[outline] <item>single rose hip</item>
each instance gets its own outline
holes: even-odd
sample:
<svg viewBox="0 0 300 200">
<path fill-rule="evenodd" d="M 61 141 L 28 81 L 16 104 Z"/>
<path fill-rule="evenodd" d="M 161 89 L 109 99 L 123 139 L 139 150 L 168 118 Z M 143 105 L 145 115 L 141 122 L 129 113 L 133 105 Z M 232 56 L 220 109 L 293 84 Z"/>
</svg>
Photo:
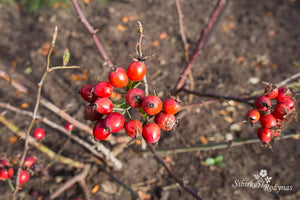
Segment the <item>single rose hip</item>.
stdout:
<svg viewBox="0 0 300 200">
<path fill-rule="evenodd" d="M 99 98 L 94 102 L 93 106 L 96 111 L 103 115 L 110 113 L 113 109 L 113 104 L 111 100 L 107 98 Z"/>
<path fill-rule="evenodd" d="M 99 97 L 106 98 L 110 97 L 113 91 L 113 86 L 107 82 L 103 81 L 104 82 L 99 82 L 96 84 L 95 85 L 93 90 L 93 94 Z"/>
<path fill-rule="evenodd" d="M 93 86 L 95 86 L 91 84 L 87 84 L 81 87 L 80 92 L 79 92 L 81 96 L 85 101 L 90 102 L 92 98 L 93 95 L 92 94 Z"/>
<path fill-rule="evenodd" d="M 254 103 L 255 106 L 258 110 L 263 111 L 267 111 L 271 106 L 271 101 L 268 97 L 264 96 L 260 96 L 258 97 L 257 97 Z"/>
<path fill-rule="evenodd" d="M 96 141 L 97 140 L 103 140 L 107 138 L 110 134 L 111 133 L 108 127 L 107 129 L 104 124 L 104 120 L 100 120 L 96 122 L 93 129 L 93 135 Z"/>
<path fill-rule="evenodd" d="M 112 86 L 119 88 L 125 87 L 128 83 L 128 77 L 126 72 L 123 68 L 119 67 L 114 67 L 111 71 L 108 76 L 109 81 Z"/>
<path fill-rule="evenodd" d="M 127 74 L 130 79 L 134 81 L 141 81 L 145 75 L 146 73 L 146 67 L 144 63 L 139 61 L 134 61 L 130 63 L 127 69 Z"/>
<path fill-rule="evenodd" d="M 69 122 L 66 122 L 65 125 L 65 129 L 69 131 L 75 130 L 74 129 L 74 125 Z"/>
<path fill-rule="evenodd" d="M 104 125 L 107 129 L 108 127 L 110 131 L 111 132 L 115 133 L 121 131 L 123 129 L 125 122 L 125 117 L 121 114 L 117 112 L 113 112 L 109 114 L 108 114 L 104 121 Z"/>
<path fill-rule="evenodd" d="M 260 140 L 265 143 L 269 143 L 270 142 L 272 138 L 272 134 L 271 129 L 267 128 L 264 128 L 262 127 L 257 130 L 257 135 Z"/>
<path fill-rule="evenodd" d="M 180 110 L 180 106 L 178 102 L 176 102 L 178 101 L 172 98 L 167 98 L 163 103 L 163 108 L 165 113 L 170 114 L 175 114 Z"/>
<path fill-rule="evenodd" d="M 279 89 L 278 96 L 276 98 L 277 101 L 280 102 L 284 102 L 291 98 L 293 94 L 292 90 L 288 88 L 284 87 L 280 87 Z"/>
<path fill-rule="evenodd" d="M 273 113 L 275 117 L 281 120 L 282 120 L 291 113 L 291 111 L 289 107 L 283 102 L 284 103 L 278 103 L 274 108 Z"/>
<path fill-rule="evenodd" d="M 96 110 L 93 105 L 94 104 L 88 104 L 90 105 L 86 106 L 85 111 L 85 116 L 88 120 L 92 121 L 96 121 L 101 119 L 103 115 L 96 111 Z"/>
<path fill-rule="evenodd" d="M 260 125 L 261 123 L 262 127 L 267 128 L 271 128 L 275 126 L 276 126 L 277 123 L 276 118 L 273 114 L 269 114 L 267 115 L 262 115 L 260 119 Z"/>
<path fill-rule="evenodd" d="M 143 137 L 147 143 L 151 143 L 150 144 L 158 142 L 160 138 L 161 132 L 159 126 L 155 123 L 150 123 L 146 124 L 143 128 L 143 134 L 142 132 Z"/>
<path fill-rule="evenodd" d="M 142 134 L 142 130 L 143 128 L 141 122 L 135 119 L 131 119 L 133 120 L 130 120 L 126 122 L 124 127 L 126 132 L 128 135 L 129 136 L 133 138 L 137 138 L 135 137 L 143 135 Z"/>
<path fill-rule="evenodd" d="M 163 111 L 161 112 L 155 116 L 154 120 L 157 125 L 163 130 L 168 131 L 172 129 L 176 123 L 176 120 L 174 115 L 172 114 L 168 114 Z"/>
<path fill-rule="evenodd" d="M 19 182 L 20 184 L 24 184 L 25 183 L 29 180 L 30 176 L 28 172 L 22 169 L 20 175 Z"/>
<path fill-rule="evenodd" d="M 254 123 L 258 121 L 259 121 L 260 117 L 260 115 L 259 111 L 256 110 L 256 109 L 252 109 L 248 111 L 246 115 L 247 122 L 248 120 L 250 123 Z"/>
<path fill-rule="evenodd" d="M 38 140 L 43 139 L 45 135 L 45 133 L 43 129 L 41 128 L 36 128 L 33 133 L 34 138 Z"/>
<path fill-rule="evenodd" d="M 127 92 L 125 97 L 126 99 L 127 104 L 133 108 L 138 108 L 142 106 L 143 98 L 144 100 L 145 96 L 144 91 L 138 88 L 135 88 L 131 89 Z"/>
<path fill-rule="evenodd" d="M 28 169 L 29 168 L 35 163 L 36 159 L 32 156 L 26 156 L 25 160 L 24 161 L 24 167 L 25 165 Z"/>
<path fill-rule="evenodd" d="M 161 111 L 162 107 L 162 103 L 160 98 L 154 95 L 150 95 L 146 97 L 145 97 L 142 103 L 142 107 L 145 112 L 149 115 L 155 115 L 159 113 Z"/>
<path fill-rule="evenodd" d="M 294 100 L 293 100 L 289 98 L 287 100 L 283 102 L 289 109 L 293 109 L 294 108 L 295 104 Z"/>
</svg>

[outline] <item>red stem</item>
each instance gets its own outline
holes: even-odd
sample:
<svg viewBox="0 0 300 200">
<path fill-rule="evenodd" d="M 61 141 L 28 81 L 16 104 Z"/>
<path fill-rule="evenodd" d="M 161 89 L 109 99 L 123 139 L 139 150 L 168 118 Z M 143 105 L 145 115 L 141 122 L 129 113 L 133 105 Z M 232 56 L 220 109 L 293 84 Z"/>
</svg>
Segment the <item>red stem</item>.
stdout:
<svg viewBox="0 0 300 200">
<path fill-rule="evenodd" d="M 178 183 L 189 193 L 197 199 L 199 200 L 203 200 L 203 198 L 198 195 L 196 191 L 184 183 L 172 170 L 164 161 L 163 159 L 159 157 L 153 145 L 151 144 L 149 144 L 149 146 L 152 152 L 155 157 L 165 168 L 168 172 L 171 177 L 175 179 L 177 183 Z"/>
<path fill-rule="evenodd" d="M 197 43 L 196 47 L 193 52 L 192 56 L 190 57 L 189 61 L 185 67 L 184 71 L 182 72 L 180 77 L 174 88 L 172 92 L 173 94 L 174 95 L 184 84 L 186 78 L 192 67 L 192 65 L 195 60 L 199 54 L 202 50 L 208 35 L 216 21 L 226 3 L 226 0 L 219 0 L 212 13 L 205 27 L 201 33 L 200 37 Z"/>
<path fill-rule="evenodd" d="M 113 68 L 114 66 L 112 62 L 107 55 L 106 52 L 103 47 L 98 38 L 96 34 L 97 30 L 94 29 L 86 18 L 81 9 L 79 5 L 78 4 L 77 0 L 71 0 L 72 3 L 81 21 L 85 26 L 86 28 L 92 36 L 97 47 L 103 58 L 110 68 Z"/>
</svg>

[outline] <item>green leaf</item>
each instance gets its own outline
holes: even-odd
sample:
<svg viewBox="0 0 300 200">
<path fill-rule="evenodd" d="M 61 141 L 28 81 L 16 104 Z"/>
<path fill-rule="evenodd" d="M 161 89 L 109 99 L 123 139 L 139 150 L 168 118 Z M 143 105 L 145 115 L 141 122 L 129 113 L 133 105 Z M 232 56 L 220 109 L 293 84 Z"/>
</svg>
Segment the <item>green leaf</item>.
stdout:
<svg viewBox="0 0 300 200">
<path fill-rule="evenodd" d="M 214 159 L 216 164 L 217 163 L 218 163 L 223 161 L 223 157 L 224 156 L 220 155 L 218 156 Z"/>
<path fill-rule="evenodd" d="M 158 96 L 158 94 L 156 90 L 154 90 L 154 95 L 157 96 Z"/>
<path fill-rule="evenodd" d="M 210 157 L 205 159 L 205 164 L 210 165 L 214 165 L 215 163 L 215 159 Z"/>
<path fill-rule="evenodd" d="M 63 66 L 66 66 L 68 64 L 70 57 L 70 53 L 68 49 L 67 48 L 64 52 L 63 59 Z"/>
<path fill-rule="evenodd" d="M 216 163 L 219 167 L 225 167 L 227 165 L 223 162 L 220 162 Z"/>
</svg>

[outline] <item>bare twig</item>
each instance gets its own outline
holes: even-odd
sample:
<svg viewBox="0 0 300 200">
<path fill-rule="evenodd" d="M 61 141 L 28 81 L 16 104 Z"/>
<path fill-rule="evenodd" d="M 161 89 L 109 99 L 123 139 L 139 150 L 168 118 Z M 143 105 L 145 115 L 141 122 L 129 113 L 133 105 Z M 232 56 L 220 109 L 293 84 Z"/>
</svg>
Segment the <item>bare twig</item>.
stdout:
<svg viewBox="0 0 300 200">
<path fill-rule="evenodd" d="M 248 144 L 258 143 L 262 142 L 257 138 L 241 138 L 233 140 L 232 140 L 228 142 L 224 141 L 224 142 L 205 144 L 206 145 L 200 145 L 192 147 L 183 147 L 177 148 L 163 149 L 157 150 L 157 153 L 163 155 L 163 154 L 176 153 L 181 153 L 199 151 L 207 151 L 221 149 L 225 149 L 231 147 L 240 146 Z M 281 136 L 274 138 L 275 141 L 279 140 L 292 138 L 296 139 L 300 139 L 300 130 L 289 133 L 285 134 Z M 134 153 L 139 154 L 150 154 L 153 152 L 149 151 L 137 151 Z"/>
<path fill-rule="evenodd" d="M 114 66 L 112 62 L 109 57 L 108 57 L 106 52 L 102 46 L 102 45 L 99 40 L 96 34 L 97 30 L 94 29 L 86 18 L 81 9 L 79 5 L 78 4 L 77 0 L 71 0 L 72 3 L 81 21 L 92 36 L 93 39 L 98 49 L 104 60 L 108 65 L 111 68 L 115 67 Z"/>
<path fill-rule="evenodd" d="M 57 154 L 42 144 L 36 141 L 33 137 L 29 136 L 28 137 L 28 143 L 33 146 L 35 147 L 46 155 L 51 159 L 55 158 L 56 155 Z M 11 122 L 6 119 L 3 115 L 0 115 L 0 123 L 1 123 L 5 126 L 11 131 L 15 134 L 20 137 L 24 137 L 25 133 L 22 131 L 16 126 Z M 58 161 L 64 164 L 65 164 L 78 168 L 82 168 L 83 166 L 83 164 L 79 162 L 63 156 L 59 156 Z"/>
<path fill-rule="evenodd" d="M 197 199 L 202 200 L 204 199 L 198 195 L 196 191 L 184 183 L 172 170 L 164 161 L 163 159 L 159 157 L 153 145 L 151 144 L 149 144 L 150 149 L 155 158 L 163 165 L 168 172 L 171 177 L 175 179 L 177 183 L 178 183 L 189 193 L 194 197 Z"/>
<path fill-rule="evenodd" d="M 200 37 L 195 48 L 191 57 L 185 68 L 175 86 L 172 92 L 173 95 L 176 94 L 177 90 L 181 88 L 184 84 L 186 78 L 192 67 L 192 65 L 197 57 L 201 52 L 203 48 L 208 35 L 222 10 L 226 3 L 226 0 L 219 0 L 212 13 L 205 27 L 201 33 Z"/>
<path fill-rule="evenodd" d="M 185 57 L 185 61 L 188 61 L 189 59 L 189 45 L 187 41 L 184 29 L 183 16 L 181 9 L 181 7 L 179 1 L 180 0 L 175 0 L 178 16 L 179 26 L 179 30 L 181 37 L 184 47 Z"/>
<path fill-rule="evenodd" d="M 205 93 L 201 93 L 193 91 L 190 90 L 185 88 L 181 88 L 180 91 L 184 91 L 185 93 L 192 94 L 196 95 L 200 97 L 207 97 L 214 98 L 222 100 L 231 100 L 244 103 L 250 105 L 251 105 L 253 104 L 249 102 L 249 100 L 254 99 L 256 98 L 254 97 L 245 98 L 237 97 L 225 96 L 221 95 Z"/>
<path fill-rule="evenodd" d="M 85 165 L 82 172 L 79 174 L 75 176 L 71 179 L 64 183 L 64 185 L 59 187 L 56 191 L 49 195 L 50 197 L 50 199 L 54 199 L 58 197 L 61 193 L 70 188 L 76 183 L 81 181 L 85 179 L 88 174 L 90 170 L 91 166 L 90 164 L 85 164 Z"/>
<path fill-rule="evenodd" d="M 28 138 L 31 131 L 35 122 L 38 109 L 40 104 L 40 100 L 41 96 L 42 86 L 49 71 L 50 67 L 50 58 L 55 45 L 56 40 L 58 32 L 57 26 L 56 26 L 54 31 L 52 40 L 51 45 L 48 51 L 46 58 L 46 69 L 39 83 L 38 84 L 38 90 L 35 105 L 31 121 L 29 127 L 26 132 L 25 135 L 24 141 L 25 141 L 23 153 L 21 157 L 19 165 L 20 167 L 18 170 L 17 174 L 16 185 L 15 190 L 12 196 L 12 200 L 15 200 L 16 198 L 17 193 L 20 188 L 19 187 L 19 181 L 21 172 L 25 158 L 27 154 L 28 148 L 29 150 L 29 145 Z"/>
<path fill-rule="evenodd" d="M 183 44 L 184 48 L 185 61 L 188 62 L 189 60 L 189 45 L 187 41 L 184 29 L 183 16 L 180 5 L 179 0 L 175 0 L 178 16 L 179 26 L 179 30 Z M 190 90 L 194 90 L 194 80 L 191 68 L 189 74 L 188 72 L 188 77 L 190 81 L 190 82 L 189 86 Z M 190 104 L 192 102 L 193 98 L 193 94 L 189 94 L 188 99 Z"/>
</svg>

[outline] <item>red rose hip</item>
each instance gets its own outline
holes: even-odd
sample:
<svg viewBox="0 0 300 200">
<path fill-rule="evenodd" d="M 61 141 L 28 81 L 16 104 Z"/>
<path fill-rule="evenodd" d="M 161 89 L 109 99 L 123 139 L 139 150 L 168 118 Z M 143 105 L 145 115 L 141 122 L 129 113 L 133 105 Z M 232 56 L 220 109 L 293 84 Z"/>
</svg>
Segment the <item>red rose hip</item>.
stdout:
<svg viewBox="0 0 300 200">
<path fill-rule="evenodd" d="M 269 114 L 267 115 L 262 115 L 260 119 L 260 125 L 261 123 L 262 127 L 267 128 L 273 128 L 271 127 L 276 126 L 277 123 L 276 118 L 273 114 Z"/>
<path fill-rule="evenodd" d="M 265 143 L 269 143 L 270 142 L 272 138 L 272 134 L 271 129 L 261 127 L 261 129 L 260 127 L 257 131 L 257 135 L 260 140 Z"/>
<path fill-rule="evenodd" d="M 121 114 L 117 112 L 113 112 L 109 114 L 108 114 L 104 121 L 104 124 L 106 128 L 109 128 L 110 132 L 116 133 L 117 132 L 121 131 L 123 129 L 125 122 L 125 117 Z"/>
<path fill-rule="evenodd" d="M 137 138 L 136 137 L 141 135 L 142 134 L 142 130 L 143 128 L 141 122 L 135 119 L 131 119 L 133 120 L 130 120 L 126 122 L 124 127 L 126 132 L 128 135 L 129 136 L 133 138 Z"/>
<path fill-rule="evenodd" d="M 125 87 L 128 83 L 128 77 L 126 72 L 123 68 L 119 67 L 117 67 L 112 69 L 108 76 L 109 81 L 112 86 L 119 88 Z"/>
<path fill-rule="evenodd" d="M 104 120 L 100 120 L 96 122 L 93 128 L 93 135 L 96 141 L 97 140 L 103 140 L 107 138 L 110 134 L 111 133 L 109 129 L 110 128 L 105 127 L 104 122 Z"/>
<path fill-rule="evenodd" d="M 91 84 L 87 84 L 81 87 L 80 92 L 79 92 L 81 96 L 85 101 L 90 102 L 92 98 L 92 94 L 93 86 L 95 86 Z"/>
<path fill-rule="evenodd" d="M 149 115 L 155 115 L 159 113 L 161 111 L 162 107 L 162 103 L 160 98 L 154 95 L 150 95 L 146 97 L 145 97 L 142 103 L 142 107 L 145 112 Z"/>
<path fill-rule="evenodd" d="M 93 94 L 99 97 L 106 98 L 110 97 L 113 91 L 113 86 L 107 82 L 103 81 L 104 82 L 99 82 L 96 84 L 95 85 L 93 90 Z"/>
<path fill-rule="evenodd" d="M 134 61 L 130 63 L 127 69 L 127 74 L 130 79 L 134 81 L 138 81 L 142 80 L 146 73 L 146 67 L 144 63 L 139 61 Z"/>
<path fill-rule="evenodd" d="M 45 133 L 43 129 L 41 128 L 36 128 L 33 133 L 33 135 L 35 138 L 35 139 L 39 140 L 44 138 Z"/>
<path fill-rule="evenodd" d="M 35 163 L 36 159 L 32 156 L 26 156 L 25 160 L 24 161 L 24 167 L 25 165 L 28 169 L 29 168 Z"/>
<path fill-rule="evenodd" d="M 163 108 L 165 113 L 170 114 L 175 114 L 180 110 L 180 106 L 178 102 L 176 102 L 178 101 L 172 98 L 167 98 L 163 103 Z"/>
<path fill-rule="evenodd" d="M 259 111 L 256 110 L 256 109 L 252 109 L 248 111 L 246 115 L 247 121 L 251 122 L 249 123 L 254 123 L 258 121 L 259 121 L 260 117 L 260 115 Z"/>
<path fill-rule="evenodd" d="M 271 101 L 268 97 L 264 96 L 260 96 L 258 97 L 257 97 L 254 103 L 255 106 L 258 110 L 263 111 L 267 111 L 271 106 Z"/>
<path fill-rule="evenodd" d="M 106 114 L 110 113 L 113 109 L 113 104 L 111 100 L 107 98 L 98 98 L 94 103 L 93 105 L 95 110 L 101 114 L 105 115 Z"/>
<path fill-rule="evenodd" d="M 29 180 L 30 176 L 28 172 L 22 169 L 20 175 L 19 182 L 20 184 L 24 184 L 25 183 Z"/>
<path fill-rule="evenodd" d="M 143 137 L 147 143 L 151 143 L 150 144 L 158 142 L 160 138 L 161 132 L 159 126 L 155 123 L 150 123 L 146 124 L 143 128 L 143 134 L 142 132 Z"/>
<path fill-rule="evenodd" d="M 154 120 L 157 125 L 163 130 L 168 131 L 172 129 L 176 123 L 176 120 L 174 115 L 172 114 L 168 114 L 162 111 L 163 112 L 161 112 L 155 116 Z"/>
<path fill-rule="evenodd" d="M 131 89 L 127 92 L 125 97 L 126 99 L 127 104 L 133 108 L 138 108 L 142 106 L 143 98 L 144 100 L 145 96 L 144 91 L 138 88 L 135 88 Z"/>
</svg>

